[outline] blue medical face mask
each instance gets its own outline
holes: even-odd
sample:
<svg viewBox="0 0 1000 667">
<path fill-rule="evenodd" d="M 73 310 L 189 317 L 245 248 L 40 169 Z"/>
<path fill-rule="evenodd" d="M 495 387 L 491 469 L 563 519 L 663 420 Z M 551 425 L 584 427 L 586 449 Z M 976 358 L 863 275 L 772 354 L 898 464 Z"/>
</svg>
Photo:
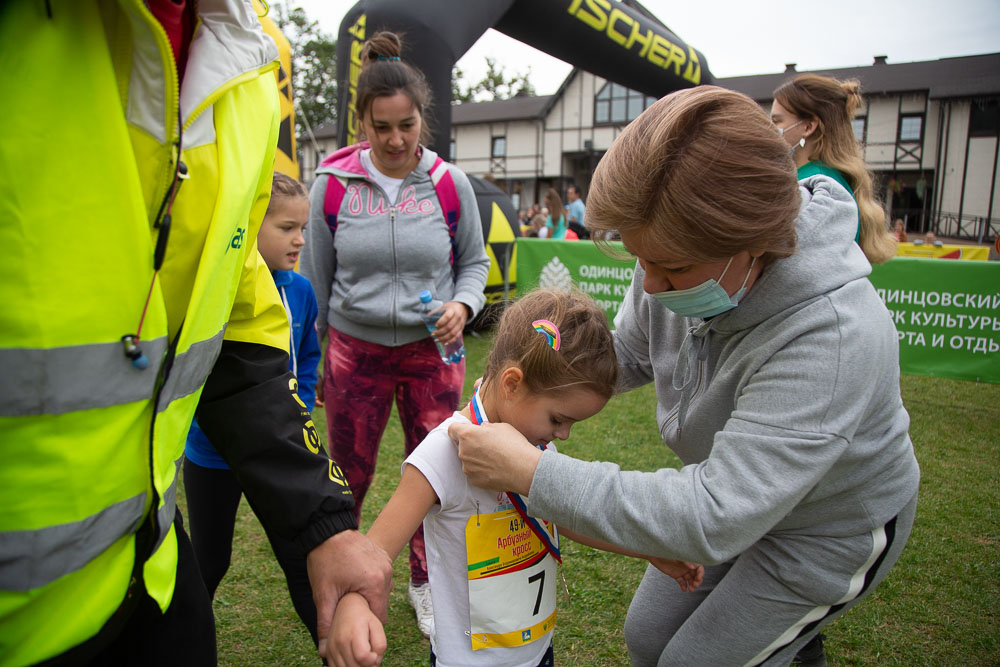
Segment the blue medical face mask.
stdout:
<svg viewBox="0 0 1000 667">
<path fill-rule="evenodd" d="M 687 289 L 665 291 L 650 295 L 662 305 L 676 314 L 687 317 L 708 318 L 727 311 L 737 306 L 746 292 L 746 285 L 755 263 L 757 257 L 753 257 L 750 267 L 739 290 L 731 297 L 720 284 L 732 262 L 734 258 L 730 259 L 718 280 L 709 279 L 697 286 Z"/>
</svg>

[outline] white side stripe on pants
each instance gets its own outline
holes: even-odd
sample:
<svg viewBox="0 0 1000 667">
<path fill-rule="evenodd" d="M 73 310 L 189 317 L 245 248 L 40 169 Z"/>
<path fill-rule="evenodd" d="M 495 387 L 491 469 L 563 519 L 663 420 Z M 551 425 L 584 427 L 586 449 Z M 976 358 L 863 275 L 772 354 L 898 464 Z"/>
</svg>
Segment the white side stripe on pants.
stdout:
<svg viewBox="0 0 1000 667">
<path fill-rule="evenodd" d="M 746 663 L 747 666 L 759 664 L 780 648 L 794 641 L 807 626 L 824 618 L 834 606 L 842 606 L 857 597 L 863 590 L 866 578 L 869 571 L 883 553 L 887 545 L 886 527 L 882 526 L 872 531 L 873 544 L 871 553 L 866 561 L 855 573 L 852 577 L 846 593 L 835 605 L 829 605 L 813 608 L 796 623 L 789 628 L 758 654 Z"/>
</svg>

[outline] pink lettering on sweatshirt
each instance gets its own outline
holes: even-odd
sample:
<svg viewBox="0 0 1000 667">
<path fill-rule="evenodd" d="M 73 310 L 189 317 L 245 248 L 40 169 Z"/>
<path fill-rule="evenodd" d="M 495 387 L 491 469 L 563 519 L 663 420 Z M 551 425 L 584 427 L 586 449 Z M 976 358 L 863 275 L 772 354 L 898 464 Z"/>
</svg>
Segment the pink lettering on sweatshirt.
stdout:
<svg viewBox="0 0 1000 667">
<path fill-rule="evenodd" d="M 401 212 L 410 214 L 415 213 L 429 214 L 434 212 L 435 208 L 433 202 L 429 199 L 423 199 L 418 201 L 415 196 L 415 186 L 411 185 L 404 189 L 399 207 Z"/>
<path fill-rule="evenodd" d="M 391 208 L 386 202 L 384 197 L 380 194 L 376 195 L 375 190 L 366 184 L 353 184 L 348 187 L 348 211 L 353 215 L 359 215 L 365 211 L 371 216 L 389 213 Z M 433 202 L 429 199 L 417 199 L 415 193 L 415 186 L 411 185 L 403 190 L 401 201 L 398 208 L 400 212 L 408 214 L 420 213 L 425 215 L 432 213 L 436 210 Z"/>
</svg>

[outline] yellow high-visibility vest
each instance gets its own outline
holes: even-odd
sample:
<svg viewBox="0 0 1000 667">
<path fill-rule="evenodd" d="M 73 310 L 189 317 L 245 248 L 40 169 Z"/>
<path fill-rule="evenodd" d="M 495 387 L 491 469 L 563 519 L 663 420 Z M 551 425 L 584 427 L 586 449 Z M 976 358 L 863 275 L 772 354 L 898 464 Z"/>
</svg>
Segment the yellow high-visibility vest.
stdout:
<svg viewBox="0 0 1000 667">
<path fill-rule="evenodd" d="M 148 593 L 166 610 L 173 592 L 177 558 L 173 521 L 178 470 L 186 435 L 205 380 L 225 339 L 288 348 L 288 321 L 267 268 L 256 249 L 256 236 L 268 202 L 278 129 L 275 42 L 263 34 L 250 5 L 236 0 L 202 0 L 181 94 L 167 35 L 141 0 L 86 2 L 11 0 L 0 4 L 0 95 L 4 100 L 0 162 L 0 422 L 0 665 L 28 665 L 60 654 L 95 635 L 123 602 L 131 580 L 140 574 Z M 154 255 L 179 158 L 188 171 L 170 208 L 171 226 L 162 267 L 154 280 Z M 150 363 L 143 371 L 124 354 L 122 335 L 136 333 L 142 318 L 141 346 Z"/>
</svg>

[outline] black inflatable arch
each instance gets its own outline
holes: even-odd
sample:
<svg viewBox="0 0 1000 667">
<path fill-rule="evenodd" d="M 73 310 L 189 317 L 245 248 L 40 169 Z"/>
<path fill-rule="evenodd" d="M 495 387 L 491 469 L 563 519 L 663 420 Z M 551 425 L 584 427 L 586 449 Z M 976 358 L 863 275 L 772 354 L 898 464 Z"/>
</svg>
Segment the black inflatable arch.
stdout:
<svg viewBox="0 0 1000 667">
<path fill-rule="evenodd" d="M 491 27 L 524 43 L 599 76 L 651 96 L 660 97 L 672 91 L 713 81 L 703 55 L 640 11 L 615 0 L 436 0 L 427 3 L 410 0 L 360 0 L 345 16 L 341 24 L 337 46 L 337 80 L 341 82 L 338 103 L 338 141 L 341 146 L 358 141 L 354 107 L 361 46 L 367 36 L 385 28 L 404 35 L 403 58 L 423 72 L 433 92 L 433 138 L 429 147 L 446 159 L 450 159 L 451 114 L 450 109 L 452 66 Z"/>
</svg>

